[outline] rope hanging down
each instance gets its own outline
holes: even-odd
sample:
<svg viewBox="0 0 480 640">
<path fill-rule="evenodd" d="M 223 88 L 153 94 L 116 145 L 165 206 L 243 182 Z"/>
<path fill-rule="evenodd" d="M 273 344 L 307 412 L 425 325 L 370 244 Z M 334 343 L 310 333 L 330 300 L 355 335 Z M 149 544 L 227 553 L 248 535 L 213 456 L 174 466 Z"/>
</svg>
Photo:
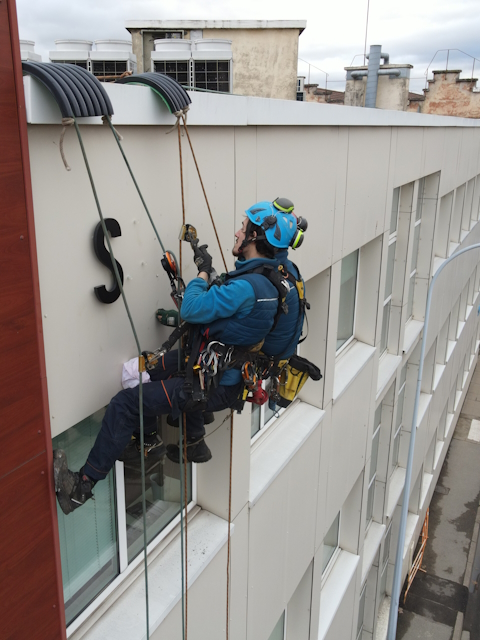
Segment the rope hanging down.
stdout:
<svg viewBox="0 0 480 640">
<path fill-rule="evenodd" d="M 187 546 L 188 536 L 187 513 L 188 494 L 187 481 L 187 447 L 186 436 L 186 416 L 182 414 L 183 423 L 182 438 L 180 449 L 183 453 L 183 468 L 180 476 L 183 480 L 183 492 L 181 488 L 181 518 L 182 566 L 182 616 L 183 638 L 187 640 L 188 626 L 188 571 L 187 567 L 188 551 Z M 100 219 L 103 231 L 109 251 L 116 280 L 119 287 L 136 344 L 139 358 L 142 353 L 136 330 L 119 274 L 113 251 L 85 150 L 82 138 L 75 118 L 63 118 L 62 123 L 63 127 L 60 140 L 60 152 L 66 169 L 70 171 L 63 149 L 63 142 L 67 126 L 74 125 L 76 130 Z M 186 123 L 186 113 L 188 107 L 181 112 L 175 113 L 177 121 L 173 128 L 178 127 L 182 199 L 182 218 L 185 225 L 185 207 L 180 129 L 180 121 L 182 121 L 188 140 L 222 258 L 226 271 L 227 266 L 206 193 Z M 219 429 L 230 416 L 230 459 L 228 525 L 226 621 L 226 636 L 228 640 L 229 634 L 230 552 L 231 503 L 232 483 L 233 431 L 233 411 L 224 420 L 215 431 Z M 145 486 L 145 465 L 144 456 L 141 457 L 142 493 L 144 548 L 145 583 L 146 597 L 146 638 L 149 639 L 149 606 L 148 583 L 147 540 Z M 103 116 L 103 122 L 109 125 L 117 143 L 163 252 L 165 253 L 165 249 L 142 194 L 120 142 L 123 138 L 113 126 L 109 116 Z M 139 394 L 140 437 L 140 451 L 144 449 L 143 406 L 143 383 L 140 375 Z M 183 512 L 185 508 L 185 549 L 183 554 Z M 180 246 L 180 275 L 181 271 L 181 244 Z M 185 552 L 185 566 L 183 567 L 184 554 Z M 179 461 L 182 463 L 182 454 Z"/>
<path fill-rule="evenodd" d="M 87 157 L 81 134 L 76 119 L 73 119 L 77 135 L 90 182 L 105 239 L 106 240 L 116 281 L 121 293 L 124 304 L 137 348 L 139 363 L 142 356 L 142 351 L 135 326 L 125 294 L 114 255 L 95 185 Z M 146 505 L 145 490 L 145 460 L 144 455 L 140 455 L 141 461 L 142 493 L 143 527 L 145 582 L 146 624 L 146 638 L 149 640 L 149 605 L 148 582 L 147 541 Z M 143 395 L 143 390 L 142 375 L 139 375 L 139 409 L 140 431 L 140 451 L 144 452 Z"/>
<path fill-rule="evenodd" d="M 187 106 L 183 111 L 176 112 L 177 122 L 167 133 L 171 132 L 176 127 L 178 131 L 179 159 L 182 211 L 182 223 L 185 228 L 185 205 L 183 171 L 183 162 L 180 123 L 181 119 L 186 133 L 210 217 L 226 272 L 228 269 L 209 203 L 186 123 Z M 186 421 L 185 414 L 182 414 L 183 425 L 183 457 L 185 462 L 184 466 L 185 516 L 185 550 L 182 543 L 182 560 L 185 553 L 185 570 L 182 564 L 182 579 L 185 574 L 185 590 L 182 584 L 182 622 L 184 634 L 184 640 L 187 640 L 188 626 L 188 546 L 187 493 L 187 476 L 186 472 L 187 448 L 186 435 Z M 229 476 L 228 517 L 228 526 L 226 582 L 226 640 L 229 638 L 230 592 L 231 520 L 232 478 L 233 452 L 233 413 L 232 411 L 216 430 L 230 417 L 230 453 Z M 182 264 L 182 241 L 180 240 L 179 252 L 180 264 L 180 275 Z M 180 461 L 182 457 L 180 452 Z M 183 518 L 180 523 L 183 524 Z"/>
</svg>

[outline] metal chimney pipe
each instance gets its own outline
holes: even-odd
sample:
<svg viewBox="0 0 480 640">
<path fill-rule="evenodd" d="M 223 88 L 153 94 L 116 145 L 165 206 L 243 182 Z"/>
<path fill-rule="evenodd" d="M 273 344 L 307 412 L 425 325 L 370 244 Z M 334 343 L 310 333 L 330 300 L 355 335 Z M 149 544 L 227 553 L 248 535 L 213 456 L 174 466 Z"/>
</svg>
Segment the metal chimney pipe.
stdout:
<svg viewBox="0 0 480 640">
<path fill-rule="evenodd" d="M 371 45 L 370 49 L 368 65 L 368 71 L 365 98 L 365 107 L 374 108 L 376 107 L 376 103 L 378 80 L 378 73 L 380 66 L 381 56 L 381 45 Z"/>
</svg>

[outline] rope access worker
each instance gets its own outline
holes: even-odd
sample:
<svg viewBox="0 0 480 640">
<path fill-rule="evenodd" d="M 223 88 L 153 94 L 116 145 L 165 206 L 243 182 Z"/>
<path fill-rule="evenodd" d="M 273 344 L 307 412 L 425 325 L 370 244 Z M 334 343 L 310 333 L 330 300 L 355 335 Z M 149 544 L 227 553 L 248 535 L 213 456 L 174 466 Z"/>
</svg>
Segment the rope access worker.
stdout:
<svg viewBox="0 0 480 640">
<path fill-rule="evenodd" d="M 199 353 L 211 344 L 247 350 L 254 345 L 261 345 L 262 353 L 269 357 L 287 358 L 294 354 L 302 331 L 306 300 L 302 300 L 295 282 L 303 284 L 297 268 L 288 258 L 288 248 L 300 246 L 307 223 L 293 214 L 293 204 L 285 198 L 279 198 L 273 202 L 259 202 L 248 209 L 241 228 L 235 234 L 235 243 L 232 252 L 237 259 L 234 270 L 226 275 L 223 284 L 209 286 L 213 269 L 207 245 L 194 246 L 194 260 L 199 272 L 186 288 L 181 309 L 182 319 L 198 328 L 202 343 Z M 242 396 L 245 385 L 242 366 L 225 367 L 201 408 L 189 401 L 185 389 L 185 377 L 171 377 L 178 369 L 177 351 L 163 354 L 151 375 L 151 382 L 143 386 L 144 439 L 145 453 L 164 444 L 156 432 L 156 416 L 171 413 L 175 419 L 183 410 L 186 420 L 187 462 L 208 462 L 211 452 L 204 439 L 205 432 L 203 410 L 210 412 L 243 407 Z M 83 467 L 76 473 L 68 469 L 66 454 L 61 450 L 54 451 L 54 473 L 57 498 L 64 513 L 70 513 L 91 498 L 94 485 L 105 477 L 129 444 L 139 425 L 139 387 L 121 390 L 107 407 L 100 431 Z M 167 445 L 167 457 L 179 463 L 179 445 Z M 275 280 L 281 270 L 284 288 L 283 309 L 280 314 L 281 288 Z M 155 424 L 155 431 L 151 434 L 147 425 Z M 136 451 L 141 452 L 138 439 Z"/>
</svg>

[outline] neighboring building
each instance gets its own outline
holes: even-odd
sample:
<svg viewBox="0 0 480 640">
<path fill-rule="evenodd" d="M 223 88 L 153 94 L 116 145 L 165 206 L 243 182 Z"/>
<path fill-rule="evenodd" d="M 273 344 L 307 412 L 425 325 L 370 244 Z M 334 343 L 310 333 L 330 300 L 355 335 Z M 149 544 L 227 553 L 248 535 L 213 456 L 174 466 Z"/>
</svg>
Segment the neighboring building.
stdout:
<svg viewBox="0 0 480 640">
<path fill-rule="evenodd" d="M 191 86 L 223 91 L 227 90 L 235 94 L 296 100 L 296 90 L 298 50 L 298 38 L 306 27 L 306 21 L 243 21 L 197 20 L 172 21 L 167 20 L 126 21 L 126 28 L 132 35 L 133 51 L 137 59 L 139 73 L 146 71 L 159 71 L 167 73 L 182 83 L 185 76 Z"/>
<path fill-rule="evenodd" d="M 414 110 L 418 106 L 421 113 L 476 118 L 480 118 L 480 91 L 477 87 L 477 78 L 460 78 L 461 70 L 434 70 L 432 79 L 428 81 L 428 88 L 424 90 L 424 98 L 421 102 L 410 101 L 409 110 Z"/>
<path fill-rule="evenodd" d="M 377 77 L 376 98 L 375 104 L 369 105 L 381 109 L 407 111 L 410 73 L 413 66 L 408 64 L 389 64 L 389 54 L 380 53 L 380 59 L 384 59 L 384 64 L 377 66 L 375 72 Z M 350 106 L 357 106 L 364 107 L 366 103 L 367 76 L 373 60 L 371 56 L 367 66 L 344 67 L 347 72 L 344 104 Z M 375 46 L 369 50 L 372 57 L 372 49 L 381 47 Z"/>
<path fill-rule="evenodd" d="M 136 73 L 136 59 L 132 52 L 132 43 L 128 40 L 95 40 L 95 49 L 93 49 L 93 40 L 55 40 L 56 50 L 49 52 L 49 61 L 56 63 L 67 63 L 79 66 L 89 71 L 101 79 L 105 77 L 116 78 L 127 72 Z"/>
<path fill-rule="evenodd" d="M 304 100 L 308 102 L 315 102 L 323 104 L 327 103 L 330 104 L 344 104 L 345 98 L 345 93 L 341 91 L 337 91 L 324 88 L 319 88 L 317 84 L 305 84 L 305 96 Z"/>
</svg>

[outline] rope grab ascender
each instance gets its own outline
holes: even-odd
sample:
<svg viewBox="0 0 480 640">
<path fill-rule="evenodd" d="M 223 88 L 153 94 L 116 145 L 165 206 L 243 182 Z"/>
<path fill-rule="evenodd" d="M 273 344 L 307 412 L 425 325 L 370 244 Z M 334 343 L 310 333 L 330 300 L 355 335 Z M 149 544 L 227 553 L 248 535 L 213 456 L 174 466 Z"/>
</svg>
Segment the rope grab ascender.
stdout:
<svg viewBox="0 0 480 640">
<path fill-rule="evenodd" d="M 216 341 L 205 342 L 198 329 L 179 319 L 175 329 L 161 347 L 152 352 L 142 351 L 135 326 L 124 291 L 76 117 L 100 116 L 111 130 L 163 252 L 161 263 L 169 280 L 171 291 L 170 295 L 180 316 L 185 286 L 182 276 L 182 241 L 189 242 L 193 250 L 198 246 L 197 229 L 185 223 L 185 207 L 181 134 L 181 126 L 186 134 L 225 269 L 228 272 L 225 259 L 187 126 L 186 115 L 191 101 L 185 90 L 173 79 L 158 73 L 135 74 L 116 81 L 123 84 L 134 83 L 149 86 L 160 96 L 177 119 L 175 126 L 178 131 L 182 209 L 182 227 L 179 240 L 180 265 L 173 252 L 165 249 L 157 229 L 121 144 L 121 137 L 112 124 L 113 108 L 103 86 L 92 74 L 76 65 L 23 62 L 23 71 L 34 76 L 51 91 L 62 113 L 61 153 L 66 169 L 70 170 L 63 151 L 63 140 L 67 126 L 74 126 L 76 131 L 109 252 L 116 281 L 120 290 L 137 348 L 140 372 L 153 369 L 163 354 L 179 342 L 179 370 L 185 370 L 185 388 L 190 394 L 192 406 L 199 407 L 205 404 L 209 390 L 215 387 L 222 373 L 231 367 L 240 368 L 244 385 L 239 404 L 235 407 L 240 412 L 244 401 L 262 405 L 269 400 L 282 407 L 288 406 L 296 396 L 308 377 L 318 381 L 321 377 L 320 370 L 307 360 L 296 355 L 284 360 L 264 355 L 261 351 L 263 342 L 242 349 Z M 186 640 L 188 631 L 188 582 L 187 463 L 187 445 L 186 434 L 185 409 L 182 414 L 183 427 L 180 431 L 180 444 L 184 454 L 179 456 L 181 491 L 180 505 L 182 596 L 182 637 Z M 291 286 L 297 290 L 299 300 L 299 314 L 297 326 L 298 331 L 309 307 L 305 297 L 303 280 L 297 267 L 298 278 L 279 265 L 278 270 L 265 266 L 252 271 L 265 276 L 278 291 L 278 308 L 274 322 L 274 328 L 282 314 L 288 313 L 286 298 Z M 233 441 L 233 410 L 210 435 L 217 430 L 230 418 L 230 455 L 227 560 L 227 586 L 226 639 L 229 634 L 230 533 Z M 140 455 L 141 460 L 146 606 L 146 637 L 149 638 L 149 620 L 145 469 L 144 455 Z M 307 225 L 307 221 L 299 217 L 296 221 L 297 228 L 290 245 L 295 249 L 301 245 Z M 140 453 L 144 452 L 143 401 L 142 375 L 139 375 Z M 285 198 L 278 198 L 273 204 L 279 212 L 293 213 L 293 204 Z M 224 278 L 213 272 L 209 279 L 209 286 L 221 286 Z M 270 392 L 266 392 L 261 383 L 270 378 L 272 382 Z M 275 225 L 275 220 L 266 218 L 266 224 Z M 185 346 L 189 352 L 186 358 L 182 355 Z"/>
</svg>

